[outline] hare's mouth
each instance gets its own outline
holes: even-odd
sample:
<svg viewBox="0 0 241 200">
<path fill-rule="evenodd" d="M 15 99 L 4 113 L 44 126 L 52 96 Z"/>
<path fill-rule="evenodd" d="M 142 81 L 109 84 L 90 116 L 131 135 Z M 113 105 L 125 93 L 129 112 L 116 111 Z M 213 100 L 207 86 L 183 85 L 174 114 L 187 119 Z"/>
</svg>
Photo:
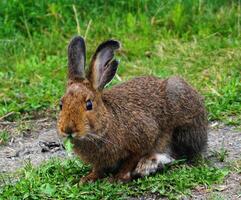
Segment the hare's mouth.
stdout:
<svg viewBox="0 0 241 200">
<path fill-rule="evenodd" d="M 67 138 L 81 140 L 86 138 L 90 136 L 91 135 L 93 134 L 90 133 L 84 133 L 84 134 L 80 132 L 74 132 L 69 134 L 68 132 L 68 134 L 64 132 L 60 132 L 62 133 L 60 134 L 63 138 Z"/>
<path fill-rule="evenodd" d="M 82 139 L 85 135 L 81 134 L 77 132 L 69 133 L 68 134 L 64 132 L 60 132 L 62 133 L 60 134 L 62 138 L 78 139 Z"/>
</svg>

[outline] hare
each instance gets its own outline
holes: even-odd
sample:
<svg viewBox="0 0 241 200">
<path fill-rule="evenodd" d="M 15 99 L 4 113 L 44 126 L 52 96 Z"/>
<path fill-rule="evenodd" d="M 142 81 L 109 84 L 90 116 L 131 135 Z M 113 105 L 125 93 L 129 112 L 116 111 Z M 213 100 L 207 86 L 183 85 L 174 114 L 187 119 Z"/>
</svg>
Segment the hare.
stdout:
<svg viewBox="0 0 241 200">
<path fill-rule="evenodd" d="M 114 180 L 126 182 L 132 180 L 134 176 L 145 176 L 154 173 L 163 166 L 170 163 L 176 159 L 182 158 L 191 159 L 205 151 L 207 144 L 207 116 L 202 97 L 189 85 L 182 78 L 176 77 L 172 77 L 162 80 L 153 76 L 138 77 L 115 86 L 109 89 L 104 88 L 114 77 L 118 66 L 118 62 L 114 57 L 114 52 L 120 48 L 120 42 L 113 40 L 108 40 L 99 45 L 91 60 L 89 68 L 87 72 L 85 71 L 86 57 L 86 50 L 84 38 L 77 36 L 70 41 L 68 48 L 68 81 L 65 95 L 61 98 L 60 105 L 60 112 L 58 120 L 58 131 L 60 135 L 64 137 L 71 136 L 75 152 L 84 162 L 92 165 L 92 169 L 90 173 L 81 179 L 81 182 L 91 182 L 105 177 L 106 173 L 113 173 L 112 181 Z"/>
</svg>

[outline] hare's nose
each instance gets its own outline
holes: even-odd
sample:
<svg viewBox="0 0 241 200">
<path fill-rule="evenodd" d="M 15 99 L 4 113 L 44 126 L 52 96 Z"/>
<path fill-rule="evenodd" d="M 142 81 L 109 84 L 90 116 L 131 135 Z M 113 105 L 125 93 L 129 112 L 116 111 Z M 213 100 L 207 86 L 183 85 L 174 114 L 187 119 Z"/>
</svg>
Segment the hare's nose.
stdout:
<svg viewBox="0 0 241 200">
<path fill-rule="evenodd" d="M 69 127 L 66 127 L 64 131 L 66 134 L 71 135 L 73 132 L 73 128 L 72 128 L 68 126 Z"/>
</svg>

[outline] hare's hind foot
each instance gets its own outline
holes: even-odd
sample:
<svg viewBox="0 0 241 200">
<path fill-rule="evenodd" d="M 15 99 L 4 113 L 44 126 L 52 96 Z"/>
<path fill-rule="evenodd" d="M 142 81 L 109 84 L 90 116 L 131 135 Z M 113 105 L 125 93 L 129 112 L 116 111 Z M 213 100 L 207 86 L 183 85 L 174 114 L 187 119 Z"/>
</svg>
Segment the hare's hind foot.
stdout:
<svg viewBox="0 0 241 200">
<path fill-rule="evenodd" d="M 133 176 L 140 177 L 148 176 L 149 175 L 154 173 L 158 170 L 162 169 L 164 166 L 165 165 L 172 163 L 175 160 L 169 154 L 165 153 L 152 153 L 151 155 L 141 158 L 136 167 L 133 173 Z"/>
</svg>

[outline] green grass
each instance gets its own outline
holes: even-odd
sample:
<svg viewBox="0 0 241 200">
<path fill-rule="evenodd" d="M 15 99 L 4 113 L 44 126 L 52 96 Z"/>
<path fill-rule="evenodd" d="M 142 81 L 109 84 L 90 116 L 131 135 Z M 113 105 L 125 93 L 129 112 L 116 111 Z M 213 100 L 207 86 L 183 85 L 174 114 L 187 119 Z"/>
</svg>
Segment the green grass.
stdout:
<svg viewBox="0 0 241 200">
<path fill-rule="evenodd" d="M 154 176 L 149 177 L 137 180 L 127 184 L 112 184 L 105 180 L 90 184 L 86 184 L 79 186 L 78 183 L 81 177 L 86 174 L 90 167 L 83 165 L 81 161 L 76 159 L 60 161 L 56 159 L 44 164 L 38 168 L 34 168 L 30 165 L 26 166 L 21 175 L 19 180 L 13 185 L 8 183 L 0 189 L 0 199 L 69 199 L 124 199 L 131 196 L 137 196 L 151 194 L 155 194 L 161 196 L 165 196 L 171 199 L 177 199 L 183 196 L 190 194 L 191 189 L 195 188 L 196 186 L 201 185 L 208 187 L 214 183 L 219 183 L 228 173 L 228 169 L 219 169 L 207 166 L 205 163 L 195 167 L 192 167 L 185 165 L 174 166 L 167 170 Z"/>
<path fill-rule="evenodd" d="M 241 60 L 240 9 L 239 1 L 213 0 L 196 0 L 170 1 L 150 0 L 142 1 L 132 0 L 127 2 L 123 1 L 66 1 L 62 0 L 58 1 L 50 1 L 2 1 L 0 9 L 0 76 L 1 80 L 0 87 L 0 117 L 12 112 L 14 113 L 5 119 L 15 120 L 27 112 L 31 118 L 32 113 L 47 109 L 55 112 L 58 100 L 64 92 L 66 81 L 66 46 L 73 35 L 79 34 L 86 37 L 89 58 L 99 43 L 108 38 L 115 38 L 121 41 L 123 49 L 117 56 L 122 60 L 117 74 L 124 80 L 140 75 L 153 74 L 162 78 L 174 75 L 181 75 L 194 86 L 205 96 L 210 120 L 222 120 L 226 123 L 240 125 L 241 108 L 240 99 L 241 86 L 240 81 Z M 119 81 L 115 78 L 114 85 Z"/>
<path fill-rule="evenodd" d="M 227 148 L 226 150 L 223 146 L 219 151 L 214 151 L 213 154 L 220 162 L 224 162 L 227 157 L 228 157 L 228 153 Z"/>
<path fill-rule="evenodd" d="M 6 144 L 9 140 L 9 133 L 6 131 L 0 131 L 0 146 Z"/>
</svg>

